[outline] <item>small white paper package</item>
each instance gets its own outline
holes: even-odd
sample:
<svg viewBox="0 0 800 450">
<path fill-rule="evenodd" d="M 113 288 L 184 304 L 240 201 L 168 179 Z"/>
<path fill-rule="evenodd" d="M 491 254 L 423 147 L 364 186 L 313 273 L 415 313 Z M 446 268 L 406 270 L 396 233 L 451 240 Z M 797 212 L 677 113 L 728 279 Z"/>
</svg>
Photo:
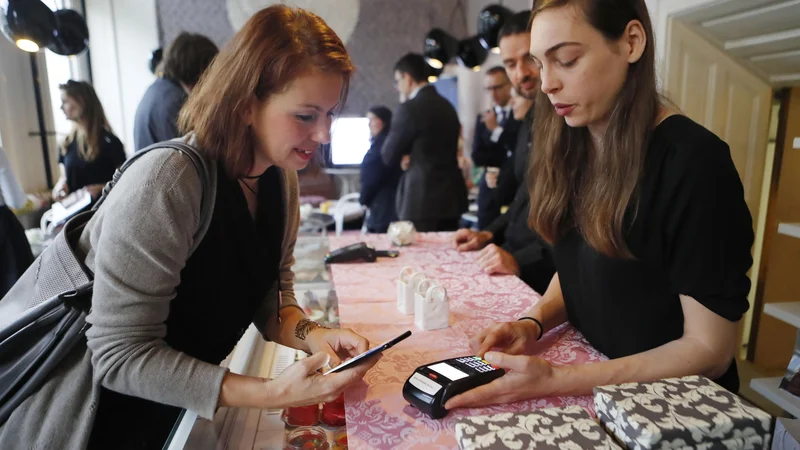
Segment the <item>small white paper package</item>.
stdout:
<svg viewBox="0 0 800 450">
<path fill-rule="evenodd" d="M 416 231 L 412 222 L 408 221 L 397 221 L 391 223 L 388 228 L 387 233 L 392 243 L 397 246 L 403 246 L 410 245 L 415 241 L 416 235 Z"/>
<path fill-rule="evenodd" d="M 404 267 L 401 271 L 399 279 L 397 281 L 397 306 L 401 313 L 408 315 L 414 314 L 415 310 L 415 293 L 417 286 L 427 277 L 421 270 L 417 271 L 411 267 Z"/>
<path fill-rule="evenodd" d="M 436 281 L 431 279 L 426 279 L 421 282 L 417 288 L 415 296 L 415 324 L 420 330 L 427 331 L 441 329 L 449 327 L 449 301 L 447 295 L 446 289 Z"/>
</svg>

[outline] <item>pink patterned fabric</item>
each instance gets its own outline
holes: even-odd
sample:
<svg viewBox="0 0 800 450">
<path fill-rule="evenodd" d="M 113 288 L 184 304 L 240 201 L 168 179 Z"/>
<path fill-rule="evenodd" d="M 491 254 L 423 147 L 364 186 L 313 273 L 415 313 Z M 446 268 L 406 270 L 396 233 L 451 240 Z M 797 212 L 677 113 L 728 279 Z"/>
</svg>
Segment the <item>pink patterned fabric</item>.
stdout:
<svg viewBox="0 0 800 450">
<path fill-rule="evenodd" d="M 438 360 L 471 354 L 468 345 L 468 340 L 493 321 L 514 321 L 541 297 L 515 276 L 487 276 L 475 262 L 478 253 L 460 253 L 454 250 L 453 233 L 421 233 L 413 245 L 399 248 L 400 256 L 395 259 L 380 258 L 376 263 L 337 264 L 331 266 L 331 275 L 338 296 L 341 326 L 352 329 L 368 338 L 375 346 L 410 329 L 413 335 L 385 354 L 377 365 L 366 375 L 364 382 L 345 392 L 348 437 L 350 449 L 449 449 L 457 447 L 454 431 L 457 419 L 462 416 L 514 411 L 521 412 L 542 408 L 580 405 L 593 413 L 592 397 L 560 397 L 544 398 L 484 408 L 457 410 L 440 420 L 431 419 L 409 405 L 402 397 L 402 385 L 418 366 Z M 446 288 L 450 301 L 450 328 L 427 332 L 420 331 L 413 325 L 413 315 L 402 315 L 396 307 L 396 280 L 405 265 L 424 270 L 428 278 L 434 278 Z M 556 365 L 578 364 L 606 360 L 605 356 L 593 349 L 578 331 L 567 323 L 544 335 L 536 354 Z M 381 249 L 393 248 L 386 235 L 365 235 L 355 234 L 329 238 L 331 250 L 362 241 Z"/>
</svg>

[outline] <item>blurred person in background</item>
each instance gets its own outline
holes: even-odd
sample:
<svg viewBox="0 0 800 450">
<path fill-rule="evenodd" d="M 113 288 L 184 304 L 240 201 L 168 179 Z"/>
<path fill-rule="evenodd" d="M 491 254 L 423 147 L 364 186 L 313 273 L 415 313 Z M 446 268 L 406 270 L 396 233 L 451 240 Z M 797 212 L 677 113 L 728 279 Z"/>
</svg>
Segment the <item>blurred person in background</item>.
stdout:
<svg viewBox="0 0 800 450">
<path fill-rule="evenodd" d="M 512 85 L 503 66 L 489 68 L 484 77 L 484 85 L 491 98 L 492 107 L 478 116 L 474 134 L 472 150 L 472 159 L 475 165 L 484 168 L 484 176 L 479 185 L 478 204 L 478 228 L 483 229 L 499 216 L 503 203 L 499 203 L 497 197 L 493 191 L 497 184 L 497 180 L 508 159 L 512 159 L 518 133 L 522 123 L 514 118 L 510 101 Z"/>
<path fill-rule="evenodd" d="M 493 173 L 486 173 L 486 182 L 489 187 L 493 189 L 493 194 L 496 198 L 495 201 L 501 205 L 509 205 L 513 200 L 518 187 L 518 183 L 514 171 L 516 159 L 512 153 L 512 157 L 508 158 L 499 172 Z M 520 95 L 517 93 L 516 89 L 512 89 L 509 104 L 511 108 L 511 112 L 515 120 L 521 123 L 525 121 L 526 116 L 533 106 L 533 100 Z M 507 175 L 500 178 L 499 174 Z"/>
<path fill-rule="evenodd" d="M 73 128 L 62 144 L 59 159 L 60 171 L 61 175 L 53 190 L 53 199 L 59 201 L 69 194 L 85 188 L 94 200 L 98 199 L 105 184 L 112 179 L 114 173 L 126 160 L 123 144 L 112 132 L 99 99 L 92 85 L 86 82 L 70 80 L 60 86 L 62 104 L 61 108 L 67 119 L 73 122 Z"/>
<path fill-rule="evenodd" d="M 360 173 L 361 190 L 360 195 L 360 203 L 369 208 L 369 215 L 367 219 L 367 228 L 370 233 L 385 233 L 390 223 L 397 220 L 397 214 L 395 206 L 396 192 L 402 171 L 399 165 L 385 166 L 381 158 L 381 150 L 391 126 L 392 114 L 386 106 L 376 106 L 369 109 L 367 114 L 371 137 L 371 145 L 361 164 Z"/>
<path fill-rule="evenodd" d="M 408 53 L 398 60 L 394 69 L 395 86 L 402 102 L 394 114 L 392 126 L 381 151 L 384 164 L 390 167 L 400 164 L 405 155 L 410 155 L 409 167 L 402 175 L 397 194 L 397 212 L 399 219 L 412 221 L 418 231 L 454 231 L 458 229 L 461 215 L 468 207 L 466 184 L 458 163 L 458 143 L 461 126 L 456 112 L 451 103 L 441 95 L 428 81 L 430 69 L 422 54 Z"/>
<path fill-rule="evenodd" d="M 157 78 L 146 91 L 137 108 L 134 123 L 134 148 L 138 151 L 154 143 L 170 140 L 180 136 L 177 123 L 179 113 L 189 94 L 218 52 L 217 46 L 205 36 L 183 32 L 171 43 L 164 59 L 160 63 L 161 70 Z"/>
</svg>

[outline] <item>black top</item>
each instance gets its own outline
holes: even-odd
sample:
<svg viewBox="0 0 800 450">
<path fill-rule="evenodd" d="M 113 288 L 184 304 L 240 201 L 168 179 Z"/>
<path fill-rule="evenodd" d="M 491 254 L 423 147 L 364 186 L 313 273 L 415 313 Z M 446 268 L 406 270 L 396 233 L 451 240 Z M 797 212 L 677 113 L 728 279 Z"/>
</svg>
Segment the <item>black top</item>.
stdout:
<svg viewBox="0 0 800 450">
<path fill-rule="evenodd" d="M 364 157 L 360 167 L 360 181 L 361 185 L 360 198 L 360 203 L 369 208 L 369 215 L 367 221 L 367 227 L 370 232 L 377 233 L 385 233 L 390 223 L 397 220 L 397 214 L 395 206 L 397 186 L 403 172 L 399 164 L 391 167 L 384 164 L 381 158 L 381 149 L 386 138 L 388 129 L 373 138 L 370 148 Z"/>
<path fill-rule="evenodd" d="M 549 245 L 527 225 L 530 207 L 527 178 L 531 146 L 531 138 L 533 107 L 524 119 L 517 135 L 516 149 L 513 156 L 513 165 L 505 164 L 506 176 L 500 179 L 495 193 L 502 205 L 510 195 L 512 199 L 507 211 L 487 226 L 486 230 L 494 234 L 494 242 L 513 256 L 520 269 L 520 278 L 538 293 L 545 292 L 556 270 Z"/>
<path fill-rule="evenodd" d="M 177 122 L 179 113 L 188 96 L 178 82 L 163 78 L 158 78 L 146 91 L 136 110 L 134 125 L 134 146 L 137 151 L 155 143 L 170 140 L 180 136 Z"/>
<path fill-rule="evenodd" d="M 628 220 L 626 241 L 636 260 L 611 259 L 592 249 L 574 228 L 554 245 L 555 258 L 569 319 L 594 347 L 611 358 L 618 358 L 650 350 L 682 337 L 684 323 L 679 294 L 690 296 L 715 313 L 731 321 L 738 321 L 748 308 L 749 279 L 747 273 L 752 263 L 750 250 L 754 239 L 751 216 L 745 201 L 742 183 L 732 161 L 728 145 L 706 129 L 683 116 L 671 116 L 655 128 L 647 153 L 638 192 L 638 209 L 633 220 Z M 738 391 L 739 382 L 735 362 L 716 383 L 734 392 Z"/>
<path fill-rule="evenodd" d="M 502 167 L 507 159 L 513 154 L 517 140 L 517 136 L 522 125 L 522 121 L 514 120 L 513 113 L 509 113 L 499 125 L 503 130 L 497 142 L 491 141 L 492 132 L 488 130 L 482 119 L 481 115 L 477 116 L 471 154 L 475 166 L 488 167 Z"/>
<path fill-rule="evenodd" d="M 66 148 L 66 152 L 59 155 L 59 163 L 65 166 L 67 185 L 70 192 L 74 192 L 86 186 L 96 184 L 104 184 L 111 180 L 116 169 L 120 167 L 126 159 L 123 145 L 117 137 L 108 130 L 103 130 L 100 139 L 101 143 L 99 151 L 95 159 L 90 162 L 84 160 L 79 153 L 77 139 L 72 141 Z"/>
<path fill-rule="evenodd" d="M 250 214 L 244 194 L 237 181 L 229 179 L 220 163 L 215 206 L 207 233 L 182 270 L 176 296 L 170 303 L 165 342 L 173 348 L 208 363 L 219 365 L 232 350 L 251 322 L 270 289 L 275 288 L 278 279 L 284 228 L 283 184 L 279 168 L 273 166 L 260 177 L 257 213 L 255 222 Z M 90 442 L 89 449 L 161 449 L 180 413 L 180 408 L 114 392 L 103 387 Z"/>
</svg>

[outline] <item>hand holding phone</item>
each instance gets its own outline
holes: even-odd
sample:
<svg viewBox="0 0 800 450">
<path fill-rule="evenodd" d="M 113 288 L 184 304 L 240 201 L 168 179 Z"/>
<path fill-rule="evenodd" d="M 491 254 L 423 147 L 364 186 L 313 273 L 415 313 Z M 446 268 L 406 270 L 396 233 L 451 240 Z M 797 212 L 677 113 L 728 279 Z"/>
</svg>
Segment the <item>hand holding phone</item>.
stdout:
<svg viewBox="0 0 800 450">
<path fill-rule="evenodd" d="M 323 374 L 326 375 L 344 370 L 364 362 L 372 356 L 380 353 L 392 347 L 412 334 L 410 330 L 378 346 L 366 351 L 328 371 Z"/>
</svg>

